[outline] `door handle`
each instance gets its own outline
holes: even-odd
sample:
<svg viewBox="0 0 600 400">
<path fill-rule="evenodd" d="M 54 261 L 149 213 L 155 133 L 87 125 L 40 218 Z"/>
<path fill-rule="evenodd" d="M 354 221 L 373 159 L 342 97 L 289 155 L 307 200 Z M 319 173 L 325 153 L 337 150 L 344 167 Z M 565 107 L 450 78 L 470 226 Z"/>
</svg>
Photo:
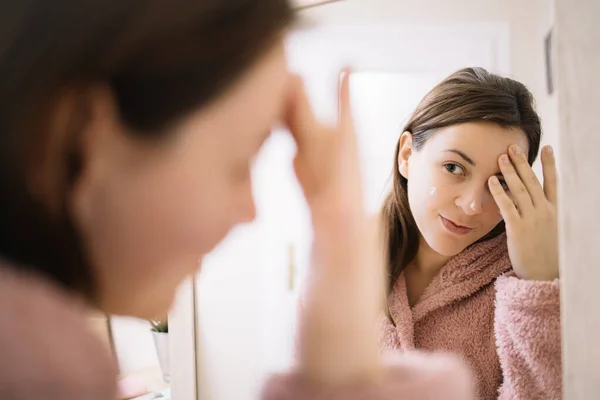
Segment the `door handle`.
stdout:
<svg viewBox="0 0 600 400">
<path fill-rule="evenodd" d="M 295 288 L 296 280 L 296 275 L 297 269 L 295 257 L 295 247 L 293 244 L 289 244 L 288 247 L 288 290 L 292 292 Z"/>
</svg>

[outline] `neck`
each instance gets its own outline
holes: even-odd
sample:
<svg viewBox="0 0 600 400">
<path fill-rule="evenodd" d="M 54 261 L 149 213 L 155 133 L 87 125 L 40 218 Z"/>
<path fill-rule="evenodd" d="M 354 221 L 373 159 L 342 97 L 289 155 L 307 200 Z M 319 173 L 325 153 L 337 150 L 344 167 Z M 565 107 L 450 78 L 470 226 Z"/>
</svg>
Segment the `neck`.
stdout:
<svg viewBox="0 0 600 400">
<path fill-rule="evenodd" d="M 428 244 L 422 236 L 419 237 L 419 249 L 414 261 L 414 267 L 420 272 L 430 276 L 434 276 L 438 274 L 441 269 L 451 258 L 451 257 L 441 255 L 433 250 Z"/>
</svg>

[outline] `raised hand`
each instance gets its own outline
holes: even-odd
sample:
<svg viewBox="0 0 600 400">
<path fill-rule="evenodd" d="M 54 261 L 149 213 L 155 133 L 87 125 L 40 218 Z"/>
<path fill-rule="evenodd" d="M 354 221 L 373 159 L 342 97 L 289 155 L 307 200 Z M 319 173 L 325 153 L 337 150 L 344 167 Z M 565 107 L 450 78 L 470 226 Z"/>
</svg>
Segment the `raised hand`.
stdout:
<svg viewBox="0 0 600 400">
<path fill-rule="evenodd" d="M 508 187 L 510 194 L 506 192 L 495 177 L 490 178 L 489 186 L 505 222 L 509 255 L 515 273 L 522 279 L 546 281 L 557 279 L 559 275 L 557 209 L 557 175 L 554 155 L 551 146 L 546 146 L 542 151 L 542 160 L 544 183 L 543 188 L 528 162 L 526 156 L 518 146 L 512 145 L 509 150 L 508 154 L 503 154 L 499 159 L 500 168 Z"/>
<path fill-rule="evenodd" d="M 296 173 L 310 207 L 314 232 L 313 254 L 308 289 L 304 299 L 299 338 L 300 342 L 299 367 L 310 378 L 321 383 L 334 384 L 377 379 L 381 371 L 376 333 L 377 320 L 382 308 L 385 292 L 384 275 L 383 241 L 376 231 L 376 224 L 368 218 L 363 206 L 358 152 L 349 103 L 349 72 L 344 71 L 339 90 L 339 123 L 337 127 L 324 126 L 317 121 L 311 109 L 299 78 L 293 78 L 285 121 L 296 141 L 298 150 L 294 164 Z"/>
<path fill-rule="evenodd" d="M 313 214 L 330 213 L 332 205 L 343 206 L 343 213 L 356 213 L 362 210 L 362 183 L 360 177 L 357 146 L 349 103 L 349 71 L 343 70 L 339 90 L 339 121 L 337 127 L 326 126 L 317 121 L 307 98 L 300 78 L 292 77 L 288 110 L 286 114 L 286 122 L 296 142 L 298 150 L 294 163 L 295 171 Z M 331 218 L 339 214 L 332 213 Z"/>
</svg>

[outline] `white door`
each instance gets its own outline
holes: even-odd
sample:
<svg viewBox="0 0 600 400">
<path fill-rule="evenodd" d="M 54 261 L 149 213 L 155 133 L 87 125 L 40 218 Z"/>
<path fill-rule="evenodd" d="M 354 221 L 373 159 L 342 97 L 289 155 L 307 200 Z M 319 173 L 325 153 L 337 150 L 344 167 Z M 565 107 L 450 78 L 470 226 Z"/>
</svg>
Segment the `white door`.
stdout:
<svg viewBox="0 0 600 400">
<path fill-rule="evenodd" d="M 286 132 L 276 132 L 266 144 L 254 169 L 254 189 L 257 206 L 257 219 L 255 223 L 238 229 L 204 262 L 203 271 L 197 282 L 197 329 L 198 397 L 203 400 L 236 400 L 255 399 L 267 374 L 291 364 L 292 359 L 293 337 L 298 287 L 290 276 L 290 262 L 302 272 L 306 270 L 311 236 L 307 209 L 298 186 L 293 178 L 292 159 L 295 149 L 294 143 Z M 438 81 L 451 72 L 463 66 L 481 66 L 508 75 L 508 27 L 502 24 L 481 25 L 476 24 L 457 27 L 440 27 L 352 26 L 322 27 L 298 31 L 289 37 L 287 49 L 290 68 L 303 77 L 312 104 L 319 117 L 326 121 L 335 122 L 337 74 L 342 67 L 351 66 L 355 72 L 351 79 L 351 98 L 359 140 L 365 183 L 365 196 L 369 210 L 376 211 L 383 196 L 393 163 L 394 146 L 404 122 L 421 97 Z"/>
</svg>

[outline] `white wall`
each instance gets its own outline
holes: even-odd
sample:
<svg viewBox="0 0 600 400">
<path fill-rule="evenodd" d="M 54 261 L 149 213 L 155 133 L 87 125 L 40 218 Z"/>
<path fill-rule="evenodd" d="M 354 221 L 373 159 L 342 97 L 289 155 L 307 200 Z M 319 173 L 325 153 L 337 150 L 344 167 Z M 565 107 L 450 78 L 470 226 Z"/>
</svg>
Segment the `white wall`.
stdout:
<svg viewBox="0 0 600 400">
<path fill-rule="evenodd" d="M 126 373 L 135 372 L 149 367 L 158 366 L 158 361 L 149 323 L 144 321 L 133 318 L 121 317 L 111 317 L 111 326 L 115 349 L 119 362 L 119 369 L 121 373 Z"/>
</svg>

